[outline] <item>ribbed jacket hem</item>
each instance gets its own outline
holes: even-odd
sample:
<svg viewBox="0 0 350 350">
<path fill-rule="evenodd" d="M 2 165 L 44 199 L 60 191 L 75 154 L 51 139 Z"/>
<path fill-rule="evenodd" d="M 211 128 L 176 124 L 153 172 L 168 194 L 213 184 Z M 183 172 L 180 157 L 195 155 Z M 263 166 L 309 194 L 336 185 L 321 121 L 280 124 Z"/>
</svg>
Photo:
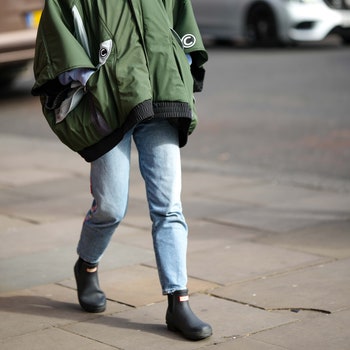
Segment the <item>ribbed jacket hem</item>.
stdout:
<svg viewBox="0 0 350 350">
<path fill-rule="evenodd" d="M 182 147 L 187 143 L 188 132 L 192 118 L 192 113 L 188 103 L 180 102 L 170 102 L 166 101 L 158 102 L 152 102 L 151 100 L 147 100 L 136 106 L 130 113 L 122 127 L 114 130 L 113 132 L 106 136 L 98 142 L 78 152 L 87 162 L 91 162 L 97 159 L 115 147 L 123 138 L 127 132 L 141 122 L 154 118 L 168 119 L 172 124 L 178 128 L 179 134 L 179 146 Z"/>
</svg>

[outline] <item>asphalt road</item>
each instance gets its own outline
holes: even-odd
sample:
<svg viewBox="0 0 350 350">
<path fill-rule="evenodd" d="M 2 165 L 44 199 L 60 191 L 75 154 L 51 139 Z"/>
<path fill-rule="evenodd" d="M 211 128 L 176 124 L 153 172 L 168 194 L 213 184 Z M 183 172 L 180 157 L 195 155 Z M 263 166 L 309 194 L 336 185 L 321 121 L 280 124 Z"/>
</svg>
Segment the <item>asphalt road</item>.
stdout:
<svg viewBox="0 0 350 350">
<path fill-rule="evenodd" d="M 185 166 L 207 167 L 215 171 L 259 172 L 280 179 L 284 178 L 316 185 L 324 183 L 349 183 L 350 165 L 350 47 L 341 46 L 338 41 L 332 39 L 316 45 L 302 45 L 298 47 L 261 50 L 238 47 L 208 45 L 210 59 L 207 65 L 206 85 L 204 91 L 196 96 L 200 120 L 198 128 L 190 138 L 189 145 L 183 149 L 183 157 Z M 34 137 L 56 139 L 42 116 L 38 99 L 31 97 L 29 91 L 33 81 L 30 69 L 10 88 L 3 87 L 0 99 L 0 133 L 11 133 Z"/>
</svg>

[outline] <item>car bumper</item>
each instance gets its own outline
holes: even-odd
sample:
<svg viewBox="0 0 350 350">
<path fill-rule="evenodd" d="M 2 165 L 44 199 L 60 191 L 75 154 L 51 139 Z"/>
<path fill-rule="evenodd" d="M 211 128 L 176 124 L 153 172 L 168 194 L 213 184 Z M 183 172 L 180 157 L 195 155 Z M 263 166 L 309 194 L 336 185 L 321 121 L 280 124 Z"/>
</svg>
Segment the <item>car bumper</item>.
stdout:
<svg viewBox="0 0 350 350">
<path fill-rule="evenodd" d="M 350 10 L 333 10 L 323 3 L 302 4 L 298 3 L 290 3 L 288 6 L 288 12 L 290 23 L 288 37 L 293 40 L 298 41 L 317 41 L 322 40 L 330 33 L 337 28 L 350 29 Z"/>
<path fill-rule="evenodd" d="M 31 60 L 34 56 L 35 43 L 36 39 L 37 29 L 30 29 L 26 30 L 4 33 L 0 34 L 0 65 L 13 64 L 24 62 Z"/>
</svg>

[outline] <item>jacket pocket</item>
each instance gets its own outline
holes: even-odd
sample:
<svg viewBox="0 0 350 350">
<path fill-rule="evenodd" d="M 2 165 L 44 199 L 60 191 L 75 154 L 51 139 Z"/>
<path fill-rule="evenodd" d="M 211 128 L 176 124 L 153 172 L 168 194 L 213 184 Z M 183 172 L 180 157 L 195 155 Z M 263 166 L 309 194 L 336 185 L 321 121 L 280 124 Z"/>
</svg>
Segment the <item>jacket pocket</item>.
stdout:
<svg viewBox="0 0 350 350">
<path fill-rule="evenodd" d="M 99 111 L 96 107 L 93 95 L 87 91 L 84 94 L 78 105 L 72 110 L 71 110 L 63 120 L 57 123 L 57 111 L 53 110 L 46 110 L 44 114 L 51 128 L 61 141 L 72 150 L 77 152 L 96 143 L 113 131 L 113 127 L 111 125 Z"/>
<path fill-rule="evenodd" d="M 77 152 L 98 142 L 103 138 L 108 135 L 118 126 L 117 109 L 115 100 L 112 91 L 110 78 L 106 72 L 105 65 L 109 60 L 112 50 L 112 40 L 106 40 L 100 44 L 99 55 L 99 62 L 94 73 L 89 78 L 85 86 L 78 82 L 72 82 L 70 90 L 63 101 L 53 110 L 46 109 L 44 114 L 50 126 L 59 139 L 70 148 Z"/>
</svg>

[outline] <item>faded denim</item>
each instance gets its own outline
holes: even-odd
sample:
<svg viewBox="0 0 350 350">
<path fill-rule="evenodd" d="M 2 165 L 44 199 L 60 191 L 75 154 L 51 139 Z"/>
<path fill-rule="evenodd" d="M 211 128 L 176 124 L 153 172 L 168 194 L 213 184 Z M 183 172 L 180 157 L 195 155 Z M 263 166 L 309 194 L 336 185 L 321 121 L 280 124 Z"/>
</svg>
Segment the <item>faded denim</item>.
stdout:
<svg viewBox="0 0 350 350">
<path fill-rule="evenodd" d="M 188 228 L 182 212 L 181 197 L 181 164 L 177 130 L 166 120 L 153 119 L 138 125 L 132 130 L 126 134 L 122 141 L 108 153 L 91 163 L 91 189 L 93 200 L 91 208 L 87 214 L 84 222 L 77 250 L 80 257 L 89 263 L 98 263 L 110 241 L 111 237 L 126 214 L 128 203 L 131 145 L 132 138 L 138 151 L 140 171 L 145 182 L 147 198 L 152 225 L 152 233 L 154 250 L 163 294 L 167 294 L 187 288 L 187 278 L 186 261 Z"/>
</svg>

